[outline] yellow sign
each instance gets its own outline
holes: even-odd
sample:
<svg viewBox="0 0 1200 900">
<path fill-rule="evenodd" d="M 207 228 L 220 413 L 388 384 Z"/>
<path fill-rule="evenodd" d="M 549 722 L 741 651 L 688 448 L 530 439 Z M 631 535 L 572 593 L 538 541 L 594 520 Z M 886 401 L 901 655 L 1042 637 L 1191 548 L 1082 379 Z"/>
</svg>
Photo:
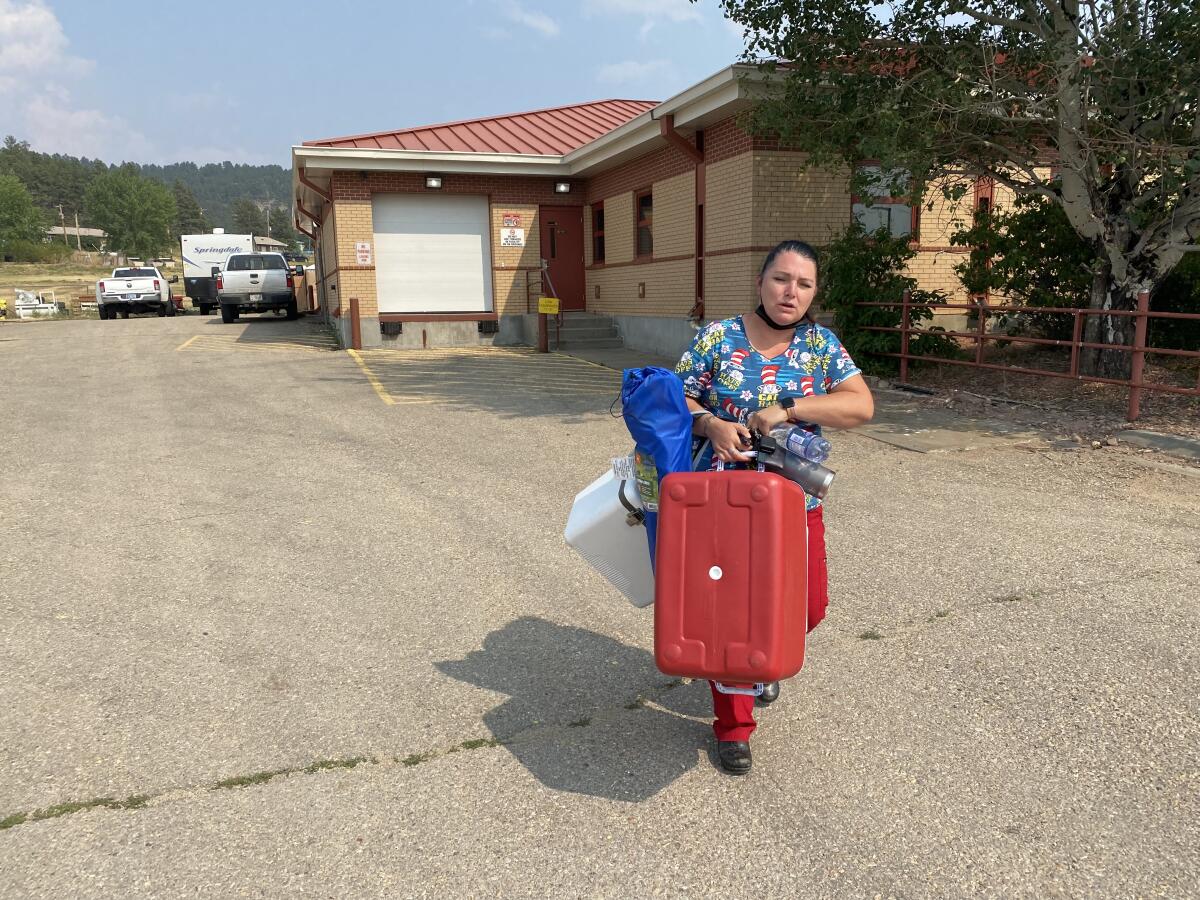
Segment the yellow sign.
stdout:
<svg viewBox="0 0 1200 900">
<path fill-rule="evenodd" d="M 558 298 L 548 297 L 539 297 L 538 306 L 538 313 L 556 315 L 560 312 L 560 302 Z"/>
</svg>

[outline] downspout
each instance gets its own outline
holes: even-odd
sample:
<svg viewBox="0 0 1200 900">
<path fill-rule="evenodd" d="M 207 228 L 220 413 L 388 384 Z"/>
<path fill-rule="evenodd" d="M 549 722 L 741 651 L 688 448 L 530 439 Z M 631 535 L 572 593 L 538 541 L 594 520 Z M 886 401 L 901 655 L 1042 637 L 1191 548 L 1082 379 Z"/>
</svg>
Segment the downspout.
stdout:
<svg viewBox="0 0 1200 900">
<path fill-rule="evenodd" d="M 660 134 L 670 144 L 683 152 L 695 162 L 695 200 L 696 214 L 694 218 L 694 244 L 697 267 L 696 276 L 696 301 L 687 317 L 698 324 L 704 320 L 703 249 L 703 224 L 698 210 L 705 205 L 706 179 L 705 154 L 675 130 L 673 114 L 667 114 L 658 119 L 660 126 Z"/>
<path fill-rule="evenodd" d="M 322 223 L 322 217 L 316 215 L 305 208 L 299 196 L 296 199 L 296 204 L 299 211 L 313 222 L 315 226 L 320 226 Z"/>
<path fill-rule="evenodd" d="M 311 242 L 316 243 L 316 238 L 314 233 L 307 230 L 301 225 L 299 216 L 294 216 L 294 222 L 297 230 L 309 238 Z"/>
<path fill-rule="evenodd" d="M 318 195 L 328 202 L 333 203 L 333 198 L 329 192 L 321 188 L 306 177 L 305 168 L 302 166 L 298 168 L 297 175 L 299 181 Z"/>
</svg>

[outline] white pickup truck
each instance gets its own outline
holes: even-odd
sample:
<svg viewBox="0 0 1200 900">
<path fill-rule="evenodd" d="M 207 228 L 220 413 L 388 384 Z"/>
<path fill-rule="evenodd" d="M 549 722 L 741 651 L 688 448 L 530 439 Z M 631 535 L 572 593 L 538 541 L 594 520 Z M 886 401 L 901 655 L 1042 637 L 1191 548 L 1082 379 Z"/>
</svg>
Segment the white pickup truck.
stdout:
<svg viewBox="0 0 1200 900">
<path fill-rule="evenodd" d="M 175 316 L 177 308 L 169 285 L 178 281 L 178 276 L 173 276 L 169 279 L 162 275 L 157 268 L 141 266 L 114 269 L 110 276 L 97 282 L 95 292 L 98 312 L 101 319 L 128 318 L 130 313 L 155 311 L 160 316 Z"/>
<path fill-rule="evenodd" d="M 217 283 L 217 295 L 224 323 L 236 322 L 241 312 L 267 312 L 286 313 L 287 319 L 297 319 L 298 313 L 293 277 L 303 275 L 302 267 L 291 269 L 281 253 L 260 252 L 231 254 L 221 267 L 213 267 L 213 274 Z"/>
</svg>

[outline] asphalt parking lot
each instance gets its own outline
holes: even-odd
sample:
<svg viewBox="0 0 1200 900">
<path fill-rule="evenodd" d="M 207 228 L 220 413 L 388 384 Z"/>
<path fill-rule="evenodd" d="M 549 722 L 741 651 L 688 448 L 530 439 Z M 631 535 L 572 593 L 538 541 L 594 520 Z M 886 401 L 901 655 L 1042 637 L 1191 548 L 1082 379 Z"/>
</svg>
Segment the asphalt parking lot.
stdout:
<svg viewBox="0 0 1200 900">
<path fill-rule="evenodd" d="M 1200 478 L 1137 466 L 1110 452 L 1068 453 L 1012 437 L 975 450 L 916 454 L 861 434 L 835 434 L 829 528 L 832 607 L 811 639 L 805 669 L 760 718 L 753 774 L 734 780 L 713 768 L 706 685 L 675 682 L 654 670 L 650 610 L 635 610 L 561 542 L 570 499 L 630 444 L 611 408 L 620 376 L 576 359 L 518 351 L 344 352 L 316 322 L 194 316 L 0 325 L 0 896 L 723 896 L 1196 896 L 1200 832 Z"/>
</svg>

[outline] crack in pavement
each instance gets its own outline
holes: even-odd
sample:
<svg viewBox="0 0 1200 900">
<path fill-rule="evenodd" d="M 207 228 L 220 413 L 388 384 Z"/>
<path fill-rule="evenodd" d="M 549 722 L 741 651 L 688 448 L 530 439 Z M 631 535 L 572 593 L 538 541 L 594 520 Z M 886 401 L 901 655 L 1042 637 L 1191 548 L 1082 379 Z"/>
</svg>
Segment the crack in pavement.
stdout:
<svg viewBox="0 0 1200 900">
<path fill-rule="evenodd" d="M 529 743 L 569 735 L 581 727 L 610 721 L 627 711 L 645 708 L 669 692 L 688 683 L 685 679 L 676 679 L 639 693 L 634 700 L 619 707 L 607 707 L 561 724 L 535 724 L 519 730 L 506 737 L 468 739 L 446 748 L 425 751 L 404 756 L 382 757 L 359 756 L 317 760 L 307 765 L 255 772 L 228 777 L 213 783 L 170 788 L 156 793 L 137 794 L 124 798 L 102 797 L 65 802 L 29 811 L 16 812 L 0 818 L 0 832 L 25 824 L 63 817 L 90 809 L 139 810 L 170 800 L 198 794 L 238 789 L 267 783 L 277 778 L 351 769 L 361 766 L 389 767 L 395 765 L 411 767 L 456 753 L 503 746 Z"/>
</svg>

